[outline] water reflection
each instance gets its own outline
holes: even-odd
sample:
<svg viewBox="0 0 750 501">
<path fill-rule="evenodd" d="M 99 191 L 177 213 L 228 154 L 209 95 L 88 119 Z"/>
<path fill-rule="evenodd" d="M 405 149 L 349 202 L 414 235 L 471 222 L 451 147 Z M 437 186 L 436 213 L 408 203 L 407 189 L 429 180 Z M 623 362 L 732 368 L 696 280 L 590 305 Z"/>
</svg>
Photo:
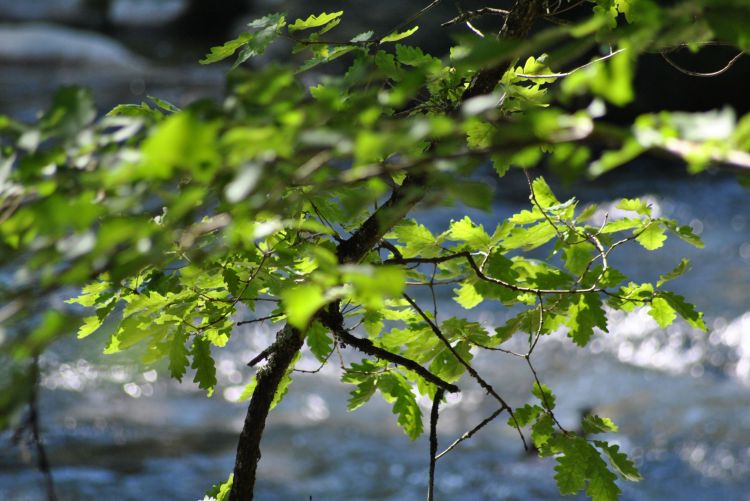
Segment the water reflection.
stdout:
<svg viewBox="0 0 750 501">
<path fill-rule="evenodd" d="M 637 278 L 653 279 L 657 270 L 671 269 L 682 255 L 695 260 L 694 270 L 673 285 L 706 312 L 711 334 L 696 332 L 682 322 L 662 331 L 645 311 L 609 312 L 610 334 L 598 334 L 587 350 L 574 349 L 562 331 L 544 340 L 536 356 L 541 379 L 559 393 L 559 417 L 565 426 L 575 427 L 580 409 L 590 407 L 613 418 L 621 426 L 620 444 L 635 457 L 647 481 L 625 487 L 626 499 L 742 499 L 750 490 L 750 316 L 747 301 L 750 278 L 750 225 L 747 214 L 747 193 L 731 178 L 705 176 L 689 179 L 638 173 L 573 189 L 583 200 L 601 203 L 594 222 L 623 216 L 615 207 L 615 196 L 645 196 L 656 214 L 687 221 L 707 242 L 702 252 L 673 241 L 658 255 L 634 250 L 611 257 L 614 266 Z M 50 453 L 63 499 L 193 499 L 231 471 L 236 438 L 244 417 L 245 403 L 236 403 L 252 373 L 244 364 L 270 343 L 275 329 L 269 325 L 236 331 L 229 348 L 217 356 L 218 395 L 208 400 L 187 377 L 181 386 L 167 379 L 166 373 L 140 367 L 127 359 L 101 358 L 101 339 L 65 343 L 45 355 L 42 409 Z M 345 412 L 348 389 L 338 382 L 339 369 L 334 362 L 315 375 L 298 374 L 286 399 L 275 412 L 265 439 L 258 499 L 413 499 L 423 497 L 428 449 L 423 438 L 412 444 L 396 426 L 391 410 L 377 398 L 353 415 Z M 445 499 L 556 499 L 552 463 L 525 456 L 516 434 L 499 420 L 438 463 L 438 493 Z M 219 74 L 176 67 L 136 76 L 129 72 L 103 75 L 97 68 L 56 68 L 62 80 L 79 82 L 88 78 L 107 105 L 124 99 L 140 100 L 147 92 L 182 104 L 196 95 L 219 94 L 222 80 Z M 30 118 L 57 82 L 49 77 L 49 68 L 0 71 L 0 87 L 5 91 L 0 98 L 3 111 Z M 467 383 L 464 393 L 449 396 L 440 423 L 440 442 L 445 445 L 495 411 L 482 390 Z M 0 500 L 43 500 L 40 478 L 18 451 L 0 448 Z M 482 354 L 476 361 L 513 405 L 524 405 L 530 381 L 526 367 L 515 360 Z M 489 227 L 526 204 L 524 189 L 510 182 L 501 188 L 493 213 L 466 212 Z M 425 209 L 418 215 L 431 228 L 443 230 L 458 209 Z M 508 312 L 488 307 L 469 315 L 489 328 L 504 322 Z M 459 311 L 446 289 L 441 297 L 447 315 Z M 306 355 L 297 367 L 312 371 L 319 365 L 315 359 Z M 419 404 L 426 413 L 431 402 L 420 398 Z"/>
</svg>

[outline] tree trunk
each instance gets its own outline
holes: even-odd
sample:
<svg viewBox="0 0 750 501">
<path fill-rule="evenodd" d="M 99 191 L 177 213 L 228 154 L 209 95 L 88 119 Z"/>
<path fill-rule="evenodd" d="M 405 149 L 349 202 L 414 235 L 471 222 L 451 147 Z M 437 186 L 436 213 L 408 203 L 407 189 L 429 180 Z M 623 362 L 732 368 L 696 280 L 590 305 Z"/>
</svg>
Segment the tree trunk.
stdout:
<svg viewBox="0 0 750 501">
<path fill-rule="evenodd" d="M 273 400 L 280 382 L 303 343 L 303 337 L 300 331 L 287 325 L 277 334 L 276 350 L 269 356 L 267 364 L 259 370 L 256 376 L 257 384 L 249 405 L 243 428 L 239 438 L 235 463 L 233 484 L 229 497 L 230 501 L 252 500 L 256 476 L 257 465 L 261 457 L 260 444 L 266 421 Z"/>
</svg>

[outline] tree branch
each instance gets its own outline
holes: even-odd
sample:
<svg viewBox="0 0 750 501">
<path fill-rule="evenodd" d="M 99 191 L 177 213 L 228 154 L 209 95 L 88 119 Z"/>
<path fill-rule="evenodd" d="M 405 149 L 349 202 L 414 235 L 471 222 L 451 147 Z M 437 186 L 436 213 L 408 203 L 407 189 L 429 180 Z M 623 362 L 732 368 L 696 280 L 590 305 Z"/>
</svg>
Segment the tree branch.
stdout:
<svg viewBox="0 0 750 501">
<path fill-rule="evenodd" d="M 276 342 L 259 355 L 253 362 L 260 362 L 259 357 L 267 358 L 268 363 L 256 373 L 257 384 L 250 403 L 238 444 L 234 470 L 234 480 L 228 501 L 252 500 L 256 478 L 257 464 L 261 457 L 260 443 L 271 404 L 281 381 L 298 351 L 303 347 L 304 334 L 288 324 L 278 333 Z M 389 229 L 404 217 L 424 197 L 426 176 L 422 173 L 409 173 L 402 184 L 394 190 L 388 201 L 372 214 L 350 238 L 338 244 L 337 254 L 340 264 L 359 262 L 378 243 Z M 342 325 L 340 332 L 342 341 L 363 350 L 367 349 L 379 356 L 413 370 L 429 381 L 451 392 L 459 391 L 457 387 L 444 382 L 414 362 L 376 347 L 368 340 L 361 340 L 346 332 Z M 335 302 L 336 313 L 341 315 Z"/>
<path fill-rule="evenodd" d="M 50 465 L 41 435 L 41 428 L 39 422 L 38 402 L 40 371 L 39 366 L 38 355 L 34 355 L 32 362 L 32 388 L 29 403 L 29 424 L 33 442 L 37 451 L 37 460 L 38 470 L 44 475 L 47 501 L 57 501 L 57 497 L 53 478 Z"/>
<path fill-rule="evenodd" d="M 257 372 L 256 377 L 257 385 L 250 402 L 238 444 L 237 452 L 234 469 L 234 479 L 228 501 L 239 501 L 252 500 L 256 476 L 257 464 L 261 456 L 260 443 L 269 411 L 282 377 L 285 375 L 293 359 L 302 346 L 304 338 L 301 332 L 287 324 L 277 335 L 277 339 L 273 346 L 272 354 L 268 358 L 268 363 Z"/>
<path fill-rule="evenodd" d="M 343 264 L 359 262 L 379 242 L 388 230 L 405 217 L 408 212 L 423 198 L 425 192 L 426 174 L 414 172 L 408 174 L 401 185 L 393 191 L 391 197 L 362 224 L 358 230 L 348 239 L 340 243 L 337 248 L 338 261 Z"/>
<path fill-rule="evenodd" d="M 438 444 L 437 431 L 437 424 L 439 416 L 439 405 L 442 400 L 444 392 L 439 388 L 434 396 L 430 416 L 430 463 L 429 470 L 428 493 L 428 501 L 434 501 L 434 486 L 436 458 Z"/>
<path fill-rule="evenodd" d="M 252 500 L 256 475 L 257 463 L 260 458 L 260 442 L 268 413 L 277 388 L 297 352 L 301 349 L 304 341 L 303 333 L 287 325 L 281 332 L 272 346 L 267 365 L 258 371 L 256 388 L 250 403 L 240 439 L 234 472 L 234 481 L 229 497 L 230 501 Z M 386 232 L 402 219 L 423 197 L 426 191 L 427 175 L 423 172 L 409 172 L 400 187 L 393 190 L 389 200 L 371 215 L 350 238 L 337 244 L 337 256 L 340 264 L 357 263 L 380 242 Z M 516 0 L 500 33 L 501 38 L 523 38 L 528 34 L 535 19 L 541 12 L 543 0 Z M 457 387 L 441 380 L 413 361 L 374 346 L 371 341 L 357 338 L 345 330 L 342 323 L 337 333 L 342 341 L 364 350 L 369 350 L 377 356 L 390 357 L 392 361 L 416 372 L 429 381 L 448 391 L 457 392 Z M 496 67 L 481 72 L 464 95 L 463 99 L 490 92 L 501 76 L 508 62 L 504 62 Z M 339 315 L 338 303 L 329 306 L 328 313 Z M 421 15 L 439 2 L 439 0 L 430 3 L 416 15 Z M 512 409 L 503 402 L 503 406 L 512 414 Z"/>
<path fill-rule="evenodd" d="M 435 455 L 435 460 L 439 459 L 447 454 L 462 442 L 470 438 L 477 432 L 496 418 L 500 414 L 505 410 L 501 407 L 496 410 L 495 412 L 472 429 L 468 431 L 463 434 L 446 448 L 446 449 L 436 456 Z"/>
<path fill-rule="evenodd" d="M 520 427 L 517 422 L 512 408 L 494 389 L 474 368 L 473 366 L 464 360 L 451 344 L 439 328 L 425 313 L 409 295 L 403 293 L 403 296 L 428 325 L 433 332 L 449 351 L 467 371 L 472 378 L 489 394 L 499 402 L 503 410 L 507 410 L 510 416 L 513 421 L 523 443 L 525 449 L 528 449 L 525 438 Z"/>
<path fill-rule="evenodd" d="M 328 310 L 319 314 L 318 317 L 325 326 L 332 331 L 335 336 L 343 343 L 350 345 L 371 356 L 396 364 L 414 372 L 427 381 L 435 385 L 441 389 L 455 394 L 461 390 L 455 385 L 447 382 L 438 377 L 414 361 L 402 356 L 386 350 L 375 345 L 368 339 L 359 338 L 351 334 L 343 325 L 343 317 L 339 311 L 337 305 L 331 305 Z"/>
<path fill-rule="evenodd" d="M 471 11 L 466 11 L 455 17 L 441 24 L 441 26 L 445 27 L 487 15 L 493 15 L 506 16 L 510 13 L 507 10 L 489 7 L 484 7 Z"/>
<path fill-rule="evenodd" d="M 537 18 L 543 13 L 543 0 L 515 0 L 507 16 L 498 37 L 508 39 L 522 39 L 527 36 Z M 476 76 L 462 96 L 463 100 L 492 92 L 511 61 L 505 60 L 492 67 L 481 70 Z"/>
</svg>

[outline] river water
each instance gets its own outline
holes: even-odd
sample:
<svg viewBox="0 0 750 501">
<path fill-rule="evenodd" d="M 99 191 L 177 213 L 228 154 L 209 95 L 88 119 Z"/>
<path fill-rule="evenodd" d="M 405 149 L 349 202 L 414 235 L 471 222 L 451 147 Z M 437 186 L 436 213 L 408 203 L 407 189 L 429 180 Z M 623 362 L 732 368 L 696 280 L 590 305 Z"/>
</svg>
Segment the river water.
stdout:
<svg viewBox="0 0 750 501">
<path fill-rule="evenodd" d="M 693 260 L 693 269 L 672 286 L 705 311 L 710 333 L 699 333 L 680 323 L 661 331 L 644 311 L 611 315 L 610 334 L 599 334 L 587 349 L 577 349 L 562 335 L 547 336 L 537 349 L 536 364 L 541 379 L 557 393 L 560 422 L 573 429 L 584 407 L 613 418 L 622 431 L 615 438 L 636 460 L 646 481 L 622 486 L 625 500 L 750 500 L 750 258 L 750 194 L 729 176 L 713 173 L 691 178 L 655 161 L 645 161 L 634 169 L 569 189 L 584 202 L 594 201 L 609 209 L 618 197 L 647 196 L 657 213 L 688 223 L 704 238 L 706 249 L 696 250 L 673 238 L 660 252 L 648 253 L 632 247 L 612 257 L 612 264 L 636 279 L 652 279 L 687 256 Z M 244 364 L 268 344 L 275 327 L 271 325 L 237 330 L 228 349 L 216 354 L 220 384 L 214 397 L 208 400 L 193 384 L 170 382 L 164 372 L 139 366 L 126 356 L 115 358 L 99 355 L 104 341 L 95 335 L 82 342 L 66 340 L 45 355 L 41 410 L 45 438 L 61 500 L 194 500 L 231 471 L 235 445 L 247 404 L 234 402 L 252 373 Z M 257 500 L 407 500 L 424 498 L 428 457 L 426 439 L 411 442 L 395 425 L 395 418 L 378 397 L 353 414 L 345 411 L 348 388 L 338 382 L 339 372 L 336 362 L 315 375 L 298 374 L 285 400 L 273 413 L 264 438 Z M 437 499 L 558 499 L 553 477 L 554 462 L 526 455 L 516 433 L 501 418 L 437 463 Z M 106 105 L 119 100 L 136 100 L 146 93 L 182 102 L 195 96 L 220 93 L 220 76 L 213 72 L 183 68 L 106 75 L 84 66 L 74 70 L 57 68 L 67 80 L 87 81 Z M 53 81 L 42 77 L 47 67 L 12 64 L 0 70 L 1 112 L 31 118 Z M 4 435 L 0 449 L 0 500 L 44 500 L 43 483 L 26 449 L 10 447 Z M 464 211 L 488 227 L 528 205 L 518 172 L 499 187 L 491 213 L 422 207 L 414 216 L 435 230 L 445 228 L 451 219 Z M 460 397 L 450 397 L 440 420 L 440 442 L 443 447 L 495 410 L 480 388 L 465 380 Z M 525 404 L 531 383 L 527 368 L 515 358 L 482 354 L 476 362 L 491 383 L 514 407 Z M 509 313 L 501 308 L 488 307 L 468 313 L 489 327 L 502 323 Z M 447 289 L 439 298 L 445 315 L 458 311 Z M 316 362 L 305 356 L 297 368 L 314 369 Z"/>
</svg>

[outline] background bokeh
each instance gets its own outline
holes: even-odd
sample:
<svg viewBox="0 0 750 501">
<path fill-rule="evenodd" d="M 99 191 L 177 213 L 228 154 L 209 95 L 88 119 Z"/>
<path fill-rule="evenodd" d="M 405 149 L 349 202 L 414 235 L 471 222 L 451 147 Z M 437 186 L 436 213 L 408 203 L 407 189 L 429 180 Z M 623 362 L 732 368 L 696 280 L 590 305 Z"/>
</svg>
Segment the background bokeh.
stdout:
<svg viewBox="0 0 750 501">
<path fill-rule="evenodd" d="M 562 423 L 572 428 L 584 407 L 612 417 L 622 429 L 616 440 L 635 457 L 647 480 L 624 487 L 626 499 L 750 499 L 750 211 L 750 194 L 730 176 L 715 171 L 689 178 L 681 167 L 658 160 L 642 160 L 594 182 L 556 186 L 561 193 L 602 204 L 601 216 L 619 197 L 646 196 L 658 213 L 689 223 L 705 240 L 706 248 L 698 251 L 674 241 L 658 254 L 631 249 L 614 257 L 614 265 L 637 278 L 652 279 L 685 256 L 693 260 L 693 270 L 673 286 L 704 310 L 711 331 L 704 335 L 680 323 L 661 331 L 645 312 L 611 316 L 611 333 L 599 335 L 586 350 L 575 349 L 562 335 L 545 339 L 537 354 L 541 379 L 557 393 Z M 158 368 L 140 366 L 136 355 L 102 356 L 103 335 L 59 341 L 43 358 L 42 423 L 60 497 L 67 500 L 197 500 L 211 484 L 224 480 L 232 467 L 236 440 L 247 405 L 234 402 L 252 373 L 244 364 L 269 343 L 276 326 L 266 325 L 236 331 L 230 348 L 218 354 L 219 389 L 209 400 L 191 383 L 171 383 Z M 224 68 L 196 64 L 209 47 L 230 38 L 252 17 L 280 9 L 299 16 L 324 10 L 345 10 L 341 37 L 370 29 L 385 31 L 421 7 L 391 0 L 369 1 L 191 0 L 0 0 L 0 113 L 31 121 L 47 105 L 55 87 L 76 83 L 92 88 L 102 112 L 120 102 L 139 102 L 151 95 L 182 105 L 199 98 L 222 98 Z M 428 450 L 424 440 L 411 443 L 395 426 L 395 419 L 377 398 L 352 415 L 345 411 L 348 388 L 339 383 L 337 363 L 315 376 L 299 374 L 285 400 L 273 414 L 264 439 L 258 500 L 423 498 Z M 514 431 L 498 421 L 438 463 L 438 499 L 556 499 L 552 462 L 525 455 Z M 739 114 L 750 111 L 746 80 L 750 72 L 750 56 L 743 59 L 729 72 L 712 80 L 683 76 L 653 54 L 639 64 L 637 102 L 609 114 L 622 121 L 653 109 L 700 111 L 730 107 Z M 43 500 L 43 483 L 28 446 L 11 447 L 8 434 L 0 436 L 0 500 Z M 450 402 L 440 421 L 441 443 L 446 444 L 493 412 L 481 389 L 466 382 L 467 390 Z M 523 406 L 531 383 L 526 369 L 517 359 L 480 355 L 477 362 L 510 403 Z M 468 213 L 489 227 L 528 204 L 522 178 L 515 173 L 499 184 L 492 213 Z M 441 55 L 460 26 L 445 31 L 438 25 L 456 14 L 453 2 L 443 2 L 424 18 L 414 41 Z M 697 54 L 677 53 L 675 59 L 697 71 L 714 71 L 733 55 L 730 48 L 714 47 Z M 422 208 L 415 215 L 432 229 L 444 229 L 452 218 L 468 209 Z M 489 327 L 503 323 L 509 312 L 488 307 L 468 314 Z M 445 316 L 458 311 L 447 289 L 439 299 Z M 304 357 L 299 368 L 315 368 L 315 361 Z M 483 3 L 467 1 L 466 9 Z"/>
</svg>

